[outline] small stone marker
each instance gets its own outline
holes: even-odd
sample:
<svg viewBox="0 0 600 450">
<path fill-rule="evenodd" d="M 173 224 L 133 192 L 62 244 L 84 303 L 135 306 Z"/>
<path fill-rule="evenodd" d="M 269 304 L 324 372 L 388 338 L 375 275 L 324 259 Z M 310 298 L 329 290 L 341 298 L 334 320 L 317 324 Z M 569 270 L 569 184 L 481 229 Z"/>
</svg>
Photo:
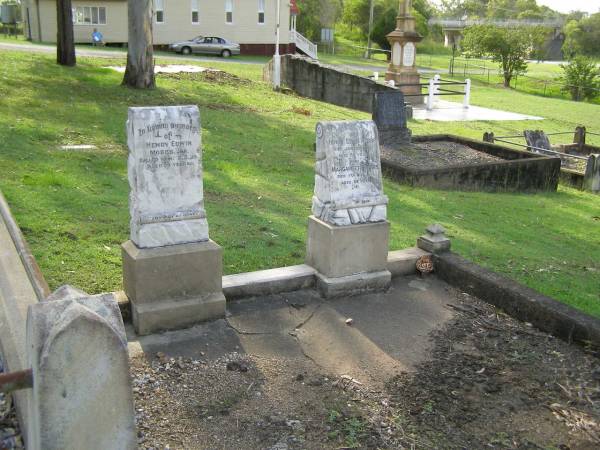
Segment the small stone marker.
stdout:
<svg viewBox="0 0 600 450">
<path fill-rule="evenodd" d="M 49 300 L 30 306 L 27 319 L 27 348 L 34 379 L 33 388 L 29 394 L 27 438 L 27 447 L 32 449 L 91 450 L 117 449 L 132 450 L 137 448 L 137 439 L 126 336 L 118 305 L 111 296 L 78 297 L 85 293 L 71 289 L 64 289 L 52 296 L 57 300 Z"/>
<path fill-rule="evenodd" d="M 316 125 L 316 147 L 315 186 L 312 210 L 313 216 L 309 216 L 306 263 L 317 270 L 317 286 L 326 297 L 353 294 L 368 290 L 381 290 L 389 287 L 391 275 L 387 268 L 387 261 L 389 234 L 389 224 L 386 219 L 388 198 L 383 194 L 378 135 L 375 123 L 371 121 L 352 121 L 348 122 L 323 122 Z"/>
<path fill-rule="evenodd" d="M 426 234 L 418 238 L 417 245 L 420 249 L 433 253 L 439 253 L 449 251 L 451 246 L 451 242 L 445 235 L 446 229 L 439 224 L 428 225 L 426 229 Z"/>
<path fill-rule="evenodd" d="M 407 126 L 407 116 L 404 95 L 401 91 L 383 91 L 374 93 L 373 115 L 372 116 L 379 133 L 379 141 L 381 145 L 388 147 L 397 147 L 411 142 L 412 132 Z"/>
<path fill-rule="evenodd" d="M 383 193 L 382 177 L 377 129 L 372 121 L 353 121 L 349 122 L 322 122 L 317 124 L 316 163 L 315 186 L 312 210 L 314 216 L 330 224 L 338 226 L 385 221 L 386 217 L 388 199 Z"/>
<path fill-rule="evenodd" d="M 127 124 L 129 155 L 128 169 L 130 187 L 131 239 L 139 248 L 150 248 L 176 244 L 208 241 L 208 226 L 203 201 L 202 165 L 200 155 L 201 147 L 199 112 L 196 106 L 168 107 L 153 107 L 129 108 L 129 115 Z"/>
<path fill-rule="evenodd" d="M 547 136 L 543 131 L 539 130 L 527 130 L 523 132 L 529 150 L 534 151 L 532 152 L 540 153 L 540 149 L 545 150 L 552 150 L 550 142 Z"/>
</svg>

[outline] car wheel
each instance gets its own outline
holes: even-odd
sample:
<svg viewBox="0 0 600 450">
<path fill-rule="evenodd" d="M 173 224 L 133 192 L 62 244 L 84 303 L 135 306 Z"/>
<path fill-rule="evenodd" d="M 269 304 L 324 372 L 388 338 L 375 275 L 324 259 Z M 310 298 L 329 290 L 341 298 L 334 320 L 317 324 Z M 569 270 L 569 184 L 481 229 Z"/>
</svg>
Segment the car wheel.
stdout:
<svg viewBox="0 0 600 450">
<path fill-rule="evenodd" d="M 223 50 L 221 54 L 223 58 L 229 58 L 231 55 L 231 51 L 229 50 Z"/>
<path fill-rule="evenodd" d="M 181 51 L 182 54 L 187 55 L 191 54 L 192 52 L 191 48 L 189 47 L 183 47 Z"/>
</svg>

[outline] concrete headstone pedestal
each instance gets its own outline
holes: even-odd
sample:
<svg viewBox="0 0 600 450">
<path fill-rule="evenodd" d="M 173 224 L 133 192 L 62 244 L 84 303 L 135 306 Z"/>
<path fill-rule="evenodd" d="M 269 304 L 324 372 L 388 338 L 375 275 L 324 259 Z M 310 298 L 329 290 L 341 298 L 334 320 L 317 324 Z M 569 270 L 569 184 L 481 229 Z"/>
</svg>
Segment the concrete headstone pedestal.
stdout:
<svg viewBox="0 0 600 450">
<path fill-rule="evenodd" d="M 388 200 L 383 191 L 377 128 L 373 121 L 353 121 L 349 122 L 323 122 L 316 125 L 316 162 L 315 186 L 312 209 L 313 215 L 309 216 L 306 263 L 317 270 L 317 282 L 319 290 L 327 297 L 352 294 L 367 290 L 382 290 L 390 286 L 391 274 L 386 268 L 389 236 L 389 224 L 386 219 Z"/>
<path fill-rule="evenodd" d="M 80 291 L 71 291 L 54 296 L 63 300 L 52 299 L 30 306 L 27 319 L 27 350 L 34 381 L 32 389 L 27 391 L 28 405 L 27 449 L 76 450 L 82 449 L 97 450 L 111 449 L 132 450 L 137 449 L 137 435 L 135 426 L 133 397 L 130 378 L 126 336 L 118 304 L 109 296 L 98 296 L 90 297 Z"/>
<path fill-rule="evenodd" d="M 204 208 L 199 109 L 195 106 L 157 107 L 130 108 L 127 126 L 129 152 L 128 167 L 130 187 L 131 240 L 122 245 L 124 290 L 131 303 L 133 323 L 138 334 L 149 334 L 160 330 L 183 328 L 201 321 L 225 317 L 225 299 L 222 292 L 222 248 L 209 239 L 208 225 Z"/>
<path fill-rule="evenodd" d="M 399 91 L 395 92 L 378 92 L 374 94 L 373 112 L 372 116 L 378 130 L 379 136 L 379 143 L 383 146 L 393 148 L 402 146 L 411 142 L 412 132 L 407 126 L 407 118 L 405 102 L 403 93 Z"/>
</svg>

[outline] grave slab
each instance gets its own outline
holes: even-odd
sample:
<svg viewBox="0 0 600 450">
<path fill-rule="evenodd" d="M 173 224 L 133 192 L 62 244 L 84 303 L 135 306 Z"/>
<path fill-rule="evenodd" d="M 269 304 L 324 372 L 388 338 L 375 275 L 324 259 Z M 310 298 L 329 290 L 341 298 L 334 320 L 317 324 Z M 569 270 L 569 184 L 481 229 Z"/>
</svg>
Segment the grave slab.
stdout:
<svg viewBox="0 0 600 450">
<path fill-rule="evenodd" d="M 386 146 L 393 147 L 405 144 L 410 143 L 412 134 L 411 130 L 407 126 L 407 119 L 404 95 L 401 91 L 376 92 L 374 96 L 373 119 L 377 127 L 379 135 L 379 144 Z"/>
</svg>

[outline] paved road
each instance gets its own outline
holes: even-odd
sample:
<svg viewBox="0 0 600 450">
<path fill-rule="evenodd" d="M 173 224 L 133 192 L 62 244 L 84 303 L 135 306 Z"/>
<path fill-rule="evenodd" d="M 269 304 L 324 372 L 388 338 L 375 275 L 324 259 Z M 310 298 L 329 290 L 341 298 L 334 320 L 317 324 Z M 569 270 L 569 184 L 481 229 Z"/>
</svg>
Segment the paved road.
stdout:
<svg viewBox="0 0 600 450">
<path fill-rule="evenodd" d="M 173 53 L 161 52 L 155 52 L 155 56 L 185 61 L 202 62 L 213 62 L 232 63 L 254 65 L 264 65 L 265 61 L 250 61 L 234 57 L 229 59 L 217 57 L 185 56 Z M 127 53 L 126 49 L 115 48 L 107 49 L 77 46 L 76 51 L 76 55 L 86 57 L 115 58 L 123 57 L 125 60 Z M 0 49 L 25 51 L 37 53 L 56 53 L 56 47 L 51 45 L 40 45 L 21 42 L 15 43 L 0 42 Z M 344 64 L 327 64 L 342 69 L 357 71 L 385 72 L 386 68 L 382 66 L 376 66 Z M 419 68 L 419 72 L 424 73 L 443 73 L 443 71 L 423 68 Z"/>
<path fill-rule="evenodd" d="M 165 57 L 185 61 L 219 62 L 255 65 L 263 65 L 265 62 L 242 60 L 235 57 L 231 58 L 188 56 L 179 55 L 174 53 L 160 52 L 155 52 L 155 57 Z M 112 58 L 126 58 L 127 54 L 127 49 L 111 48 L 110 50 L 91 47 L 87 48 L 79 46 L 76 49 L 76 56 L 89 57 Z M 56 47 L 51 45 L 43 45 L 24 43 L 14 43 L 0 42 L 0 49 L 9 50 L 24 51 L 36 53 L 56 53 Z"/>
</svg>

